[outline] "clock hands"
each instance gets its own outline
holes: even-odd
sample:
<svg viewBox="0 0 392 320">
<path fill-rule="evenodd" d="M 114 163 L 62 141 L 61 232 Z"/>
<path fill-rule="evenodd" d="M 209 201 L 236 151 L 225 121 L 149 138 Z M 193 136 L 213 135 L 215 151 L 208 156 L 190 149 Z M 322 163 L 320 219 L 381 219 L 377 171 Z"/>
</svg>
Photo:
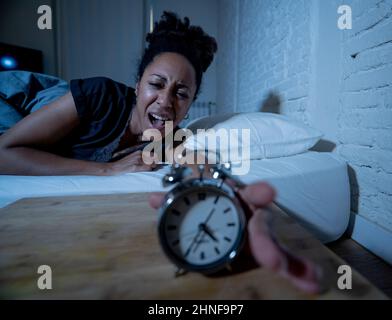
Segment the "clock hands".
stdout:
<svg viewBox="0 0 392 320">
<path fill-rule="evenodd" d="M 205 226 L 206 225 L 212 216 L 215 210 L 215 208 L 213 208 L 209 214 L 207 218 L 204 222 Z M 200 228 L 200 225 L 199 226 Z"/>
<path fill-rule="evenodd" d="M 193 252 L 196 252 L 199 246 L 202 242 L 204 238 L 205 234 L 206 233 L 201 233 L 201 236 L 199 240 L 197 242 L 196 246 L 194 247 Z M 203 230 L 201 226 L 201 224 L 199 225 L 200 231 L 200 232 L 204 231 Z"/>
<path fill-rule="evenodd" d="M 183 173 L 179 171 L 180 167 L 174 167 L 170 175 L 165 176 L 164 184 L 179 183 L 166 198 L 162 211 L 163 215 L 159 225 L 159 236 L 166 253 L 181 270 L 194 271 L 209 274 L 227 266 L 235 256 L 237 252 L 242 246 L 246 226 L 243 213 L 236 199 L 236 193 L 241 186 L 237 180 L 234 184 L 225 182 L 226 179 L 230 181 L 230 166 L 215 166 L 214 170 L 209 170 L 213 175 L 212 179 L 204 179 L 202 174 L 204 170 L 199 166 L 200 177 L 185 181 Z"/>
<path fill-rule="evenodd" d="M 200 243 L 200 241 L 197 241 L 197 240 L 202 232 L 203 231 L 200 226 L 199 224 L 199 229 L 196 235 L 193 239 L 191 244 L 186 251 L 184 257 L 186 257 L 190 252 L 193 246 L 196 242 Z M 197 248 L 198 244 L 196 247 Z M 201 238 L 200 240 L 202 240 Z"/>
<path fill-rule="evenodd" d="M 202 223 L 198 225 L 200 226 L 199 227 L 203 232 L 201 237 L 197 243 L 197 244 L 194 249 L 193 252 L 196 252 L 197 250 L 197 249 L 202 242 L 203 239 L 205 235 L 206 234 L 212 238 L 215 242 L 219 242 L 219 240 L 213 235 L 212 231 L 206 224 Z"/>
<path fill-rule="evenodd" d="M 199 224 L 199 230 L 198 235 L 202 232 L 203 232 L 201 237 L 197 243 L 193 251 L 194 252 L 196 252 L 203 239 L 206 233 L 211 239 L 212 239 L 216 242 L 220 242 L 219 241 L 214 235 L 212 231 L 208 226 L 207 224 L 210 219 L 215 211 L 215 208 L 213 208 L 209 214 L 207 218 L 204 222 Z"/>
<path fill-rule="evenodd" d="M 204 234 L 204 232 L 202 235 L 203 229 L 202 225 L 206 225 L 207 223 L 211 218 L 215 210 L 215 208 L 213 208 L 209 214 L 204 222 L 204 223 L 199 224 L 198 229 L 199 227 L 199 229 L 196 235 L 193 239 L 191 244 L 188 248 L 185 253 L 185 257 L 189 254 L 192 248 L 197 241 L 196 241 L 199 237 L 201 233 L 203 238 Z M 200 243 L 199 241 L 194 251 L 196 251 Z M 200 240 L 202 240 L 201 238 Z"/>
<path fill-rule="evenodd" d="M 201 224 L 201 227 L 206 234 L 213 240 L 216 242 L 218 242 L 220 241 L 216 238 L 212 232 L 212 231 L 207 224 Z"/>
</svg>

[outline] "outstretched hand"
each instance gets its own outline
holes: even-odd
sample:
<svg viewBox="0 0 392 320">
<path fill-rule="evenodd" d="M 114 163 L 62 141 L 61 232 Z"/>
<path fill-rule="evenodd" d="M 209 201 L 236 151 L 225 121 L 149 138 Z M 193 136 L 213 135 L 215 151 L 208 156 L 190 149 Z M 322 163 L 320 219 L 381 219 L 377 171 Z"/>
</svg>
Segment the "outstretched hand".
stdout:
<svg viewBox="0 0 392 320">
<path fill-rule="evenodd" d="M 246 203 L 250 209 L 252 214 L 248 222 L 249 244 L 253 256 L 259 265 L 265 267 L 290 280 L 293 285 L 307 293 L 317 293 L 320 289 L 317 274 L 317 266 L 307 259 L 295 255 L 285 249 L 276 242 L 271 235 L 267 222 L 267 213 L 263 209 L 275 199 L 275 191 L 271 186 L 263 182 L 259 182 L 247 186 L 239 191 L 241 197 Z M 157 209 L 161 206 L 164 198 L 164 193 L 152 193 L 149 198 L 149 203 L 152 208 Z"/>
</svg>

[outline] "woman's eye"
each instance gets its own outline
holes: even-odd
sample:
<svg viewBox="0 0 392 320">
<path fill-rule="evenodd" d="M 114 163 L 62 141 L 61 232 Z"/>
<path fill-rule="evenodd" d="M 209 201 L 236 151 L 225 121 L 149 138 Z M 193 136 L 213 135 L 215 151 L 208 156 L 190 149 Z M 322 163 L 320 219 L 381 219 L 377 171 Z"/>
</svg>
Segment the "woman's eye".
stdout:
<svg viewBox="0 0 392 320">
<path fill-rule="evenodd" d="M 162 88 L 163 87 L 161 83 L 156 83 L 153 82 L 149 83 L 150 85 L 156 88 Z"/>
<path fill-rule="evenodd" d="M 184 99 L 188 99 L 189 98 L 188 94 L 181 92 L 176 93 L 180 96 L 180 98 Z"/>
</svg>

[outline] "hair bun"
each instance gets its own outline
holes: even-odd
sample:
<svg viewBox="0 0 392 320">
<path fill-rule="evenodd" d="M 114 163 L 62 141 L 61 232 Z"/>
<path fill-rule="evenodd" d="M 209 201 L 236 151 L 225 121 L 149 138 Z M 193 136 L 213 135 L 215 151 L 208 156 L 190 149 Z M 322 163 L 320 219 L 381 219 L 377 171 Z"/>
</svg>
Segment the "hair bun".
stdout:
<svg viewBox="0 0 392 320">
<path fill-rule="evenodd" d="M 181 44 L 189 50 L 195 57 L 203 72 L 206 71 L 212 62 L 217 49 L 217 44 L 215 39 L 204 32 L 202 28 L 198 26 L 190 26 L 190 20 L 186 16 L 182 22 L 175 13 L 164 11 L 159 22 L 155 22 L 153 31 L 146 36 L 146 40 L 150 47 L 160 46 L 165 42 L 171 42 L 177 46 Z"/>
</svg>

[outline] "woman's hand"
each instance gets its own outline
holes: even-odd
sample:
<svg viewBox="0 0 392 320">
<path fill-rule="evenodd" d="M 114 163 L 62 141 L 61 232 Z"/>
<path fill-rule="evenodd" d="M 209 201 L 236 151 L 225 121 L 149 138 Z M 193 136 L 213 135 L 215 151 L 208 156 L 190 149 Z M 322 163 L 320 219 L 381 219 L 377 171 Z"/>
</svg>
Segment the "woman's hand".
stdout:
<svg viewBox="0 0 392 320">
<path fill-rule="evenodd" d="M 266 213 L 263 209 L 275 199 L 275 192 L 273 188 L 267 184 L 261 182 L 249 185 L 239 191 L 242 200 L 246 202 L 251 211 L 252 215 L 248 223 L 249 241 L 252 254 L 258 264 L 275 272 L 290 280 L 298 288 L 308 293 L 315 293 L 319 291 L 319 287 L 317 275 L 317 266 L 310 261 L 304 258 L 295 255 L 282 248 L 277 242 L 273 240 L 266 220 Z M 158 209 L 162 204 L 164 197 L 164 193 L 154 193 L 150 195 L 149 202 L 151 207 Z"/>
<path fill-rule="evenodd" d="M 267 223 L 267 212 L 263 209 L 273 201 L 275 197 L 275 192 L 273 188 L 266 183 L 261 182 L 249 185 L 239 191 L 241 197 L 248 205 L 252 213 L 252 215 L 248 223 L 249 241 L 252 254 L 256 261 L 261 265 L 275 272 L 288 279 L 297 287 L 307 293 L 316 293 L 320 291 L 318 275 L 318 268 L 314 263 L 309 260 L 291 253 L 281 246 L 272 238 L 270 230 Z"/>
<path fill-rule="evenodd" d="M 152 156 L 142 152 L 142 151 L 138 150 L 121 159 L 107 164 L 111 167 L 108 171 L 108 175 L 113 175 L 127 173 L 131 172 L 150 171 L 154 170 L 158 165 L 156 164 L 158 160 Z"/>
</svg>

